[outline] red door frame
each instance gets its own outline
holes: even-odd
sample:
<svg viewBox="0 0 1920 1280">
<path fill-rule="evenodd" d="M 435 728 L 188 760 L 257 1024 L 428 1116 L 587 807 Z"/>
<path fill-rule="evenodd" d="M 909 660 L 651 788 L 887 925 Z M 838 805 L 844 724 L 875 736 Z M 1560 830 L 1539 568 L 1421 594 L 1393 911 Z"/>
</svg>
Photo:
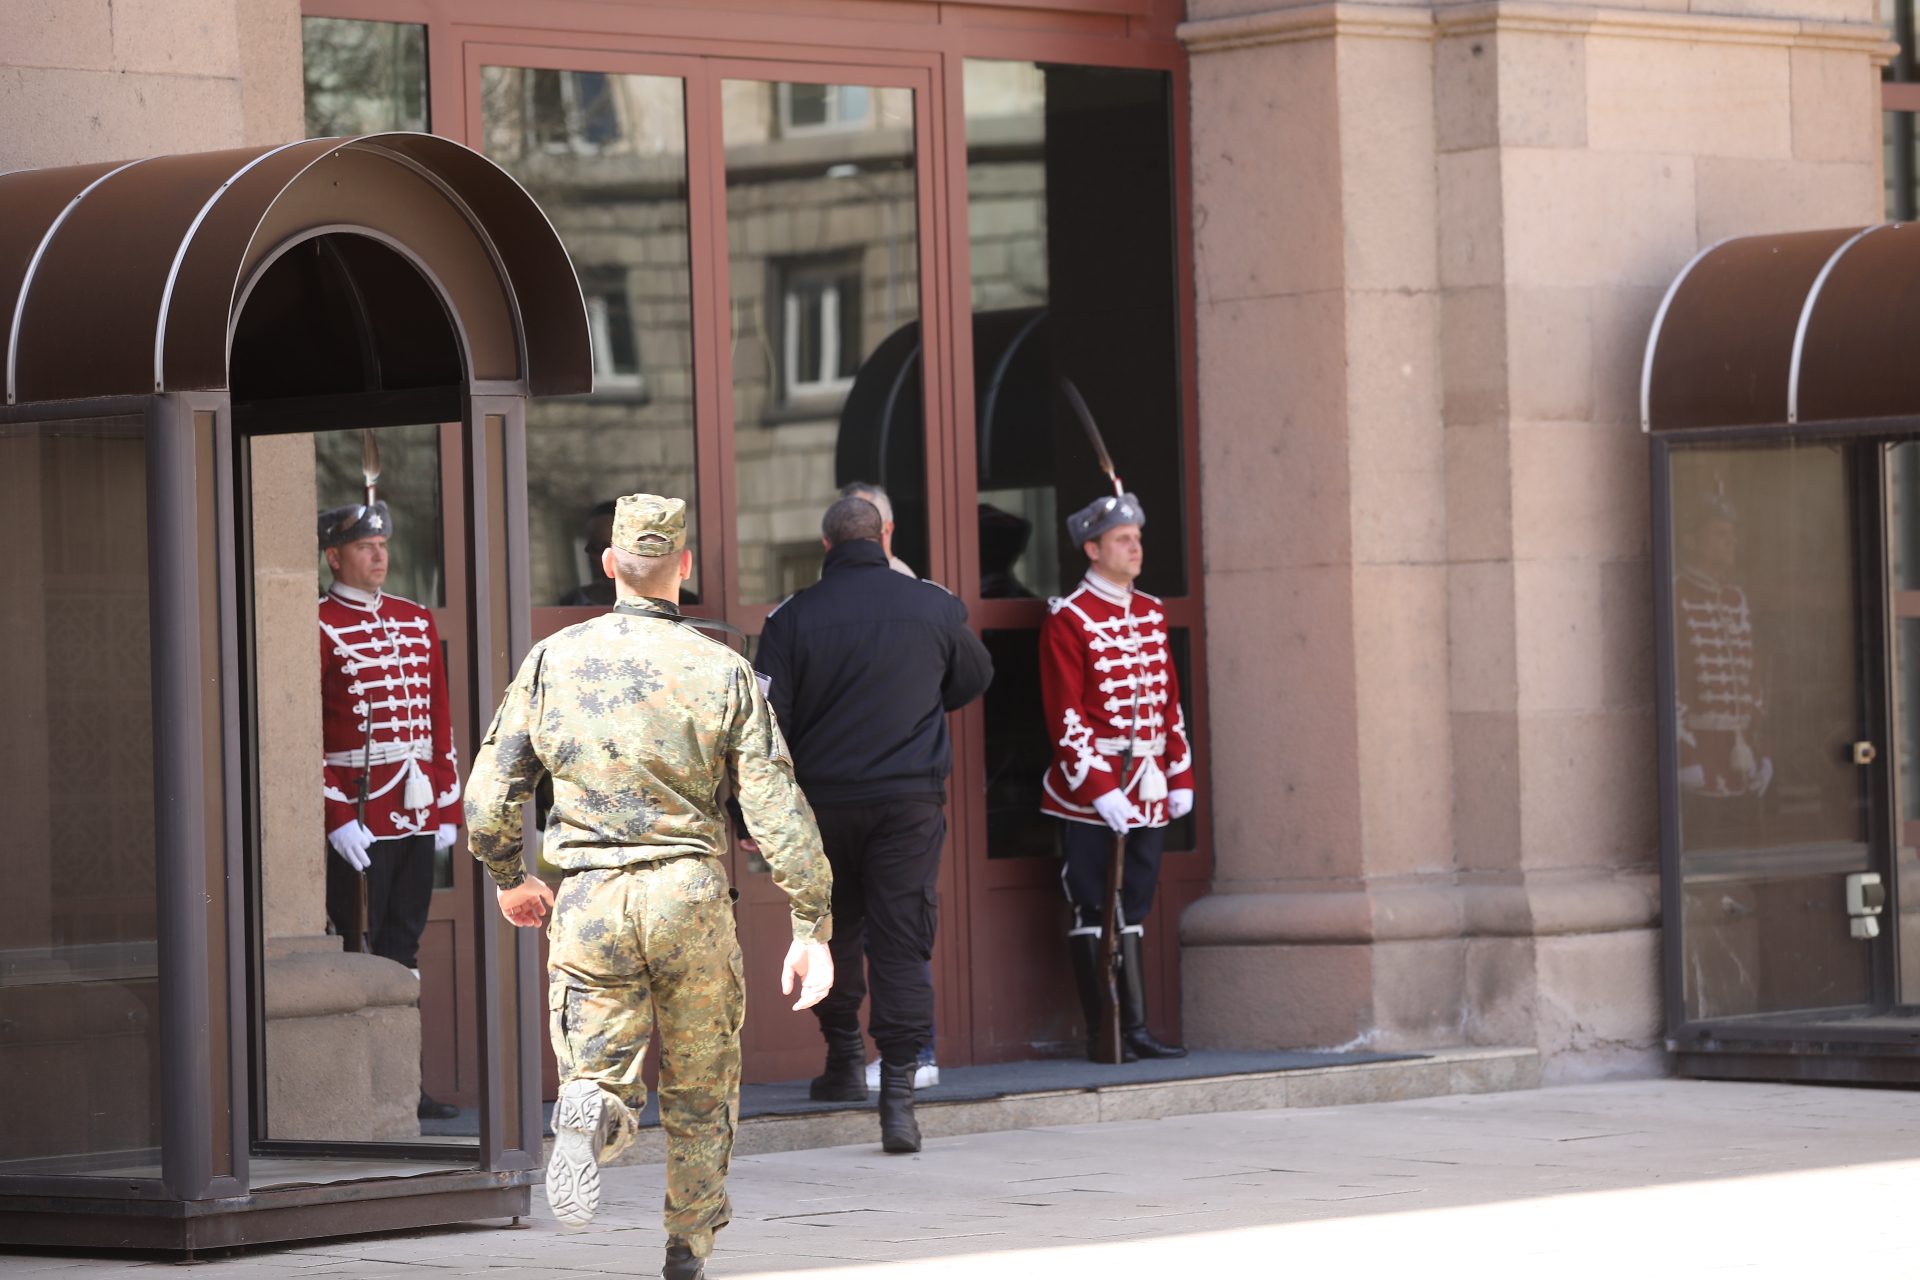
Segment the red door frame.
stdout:
<svg viewBox="0 0 1920 1280">
<path fill-rule="evenodd" d="M 718 2 L 692 8 L 577 3 L 576 0 L 305 0 L 306 15 L 423 23 L 431 68 L 458 68 L 458 74 L 429 74 L 434 132 L 471 144 L 480 137 L 479 67 L 481 63 L 679 76 L 686 80 L 702 597 L 719 603 L 689 609 L 758 633 L 769 606 L 737 604 L 724 155 L 721 148 L 718 81 L 723 78 L 840 82 L 913 87 L 915 100 L 931 572 L 967 602 L 975 629 L 1037 628 L 1044 602 L 981 599 L 975 542 L 965 526 L 976 488 L 962 61 L 967 57 L 1079 63 L 1169 71 L 1173 81 L 1176 252 L 1182 287 L 1179 288 L 1187 595 L 1165 601 L 1169 622 L 1190 635 L 1192 738 L 1203 780 L 1209 775 L 1186 54 L 1174 36 L 1181 0 L 1000 0 L 995 6 L 919 3 L 849 4 L 841 0 L 758 0 L 750 14 Z M 991 1038 L 993 996 L 1004 984 L 1023 981 L 1028 960 L 993 936 L 994 893 L 1055 893 L 1053 860 L 990 860 L 985 855 L 983 714 L 978 703 L 952 716 L 956 753 L 950 793 L 950 845 L 941 878 L 942 936 L 935 956 L 941 1060 L 947 1064 L 1008 1060 L 1031 1055 L 1026 1044 Z M 1213 824 L 1203 781 L 1196 809 L 1195 848 L 1168 853 L 1158 902 L 1147 927 L 1153 1025 L 1162 1035 L 1178 1035 L 1178 916 L 1187 904 L 1207 891 Z M 750 1035 L 748 1079 L 784 1079 L 811 1072 L 819 1051 L 812 1041 L 756 1048 Z M 534 636 L 543 635 L 598 611 L 541 609 L 536 612 Z M 770 971 L 777 960 L 743 937 L 751 972 Z M 755 1008 L 771 1008 L 766 990 L 750 991 Z"/>
</svg>

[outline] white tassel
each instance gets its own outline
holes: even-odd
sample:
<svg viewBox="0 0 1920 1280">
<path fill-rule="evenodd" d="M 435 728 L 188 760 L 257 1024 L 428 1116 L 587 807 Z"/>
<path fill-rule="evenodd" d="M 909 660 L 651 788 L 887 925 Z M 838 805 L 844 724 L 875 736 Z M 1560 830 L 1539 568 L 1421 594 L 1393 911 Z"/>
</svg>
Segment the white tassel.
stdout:
<svg viewBox="0 0 1920 1280">
<path fill-rule="evenodd" d="M 1147 802 L 1155 802 L 1165 800 L 1168 794 L 1166 778 L 1153 757 L 1147 757 L 1142 764 L 1139 776 L 1138 799 Z"/>
<path fill-rule="evenodd" d="M 431 783 L 420 768 L 417 760 L 409 758 L 407 762 L 408 771 L 403 794 L 403 807 L 408 810 L 419 810 L 432 808 L 434 793 Z"/>
</svg>

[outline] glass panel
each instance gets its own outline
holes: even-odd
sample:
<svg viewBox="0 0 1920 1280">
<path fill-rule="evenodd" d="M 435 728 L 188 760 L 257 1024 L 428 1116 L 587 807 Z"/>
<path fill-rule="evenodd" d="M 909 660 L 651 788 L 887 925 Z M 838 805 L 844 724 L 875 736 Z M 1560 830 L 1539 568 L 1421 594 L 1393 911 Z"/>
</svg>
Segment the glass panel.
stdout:
<svg viewBox="0 0 1920 1280">
<path fill-rule="evenodd" d="M 342 137 L 390 131 L 425 131 L 429 130 L 426 57 L 426 27 L 416 24 L 304 16 L 302 25 L 307 137 Z"/>
<path fill-rule="evenodd" d="M 1037 629 L 983 631 L 983 640 L 994 662 L 994 679 L 983 698 L 989 858 L 1058 857 L 1058 821 L 1041 813 L 1042 779 L 1052 760 L 1052 745 L 1042 713 L 1038 633 Z"/>
<path fill-rule="evenodd" d="M 1850 447 L 1813 444 L 1766 448 L 1678 448 L 1672 453 L 1673 636 L 1680 792 L 1686 1001 L 1690 1018 L 1721 1018 L 1865 1004 L 1870 997 L 1868 944 L 1852 937 L 1846 907 L 1846 875 L 1872 869 L 1866 831 L 1866 771 L 1851 761 L 1861 721 Z"/>
<path fill-rule="evenodd" d="M 433 670 L 432 656 L 445 660 L 427 610 L 443 597 L 441 464 L 437 425 L 255 437 L 246 441 L 251 485 L 252 680 L 262 967 L 261 1138 L 283 1141 L 478 1143 L 478 1133 L 421 1137 L 422 1053 L 450 1054 L 448 1044 L 423 1044 L 419 1003 L 423 984 L 440 991 L 454 985 L 451 956 L 422 944 L 438 866 L 433 832 L 450 817 L 440 800 L 455 779 L 436 731 L 452 730 L 444 673 Z M 316 561 L 314 512 L 365 500 L 360 458 L 367 433 L 380 444 L 378 493 L 392 516 L 385 572 L 351 554 Z M 328 834 L 356 821 L 371 829 L 367 873 L 357 875 Z M 377 614 L 332 594 L 337 585 L 383 595 Z M 360 955 L 362 920 L 370 940 Z"/>
<path fill-rule="evenodd" d="M 145 458 L 140 418 L 0 426 L 0 529 L 9 553 L 0 562 L 7 607 L 0 615 L 0 702 L 8 711 L 0 752 L 8 780 L 0 868 L 11 902 L 0 948 L 0 1095 L 10 1100 L 0 1131 L 0 1172 L 159 1177 L 159 1036 Z"/>
<path fill-rule="evenodd" d="M 1065 538 L 1061 518 L 1110 491 L 1080 424 L 1057 388 L 1062 376 L 1073 380 L 1096 418 L 1119 473 L 1147 510 L 1148 555 L 1139 586 L 1158 595 L 1186 593 L 1178 305 L 1169 74 L 1163 72 L 969 59 L 964 66 L 982 594 L 987 597 L 1050 596 L 1071 588 L 1085 571 L 1085 555 Z"/>
<path fill-rule="evenodd" d="M 389 537 L 390 569 L 382 591 L 433 608 L 444 607 L 443 519 L 440 495 L 439 427 L 436 423 L 374 429 L 382 463 L 377 496 L 388 504 L 393 528 Z M 357 430 L 314 433 L 316 501 L 320 510 L 364 502 L 361 435 Z M 323 555 L 319 558 L 321 591 L 332 581 Z"/>
<path fill-rule="evenodd" d="M 1888 561 L 1892 600 L 1895 751 L 1894 772 L 1898 805 L 1893 912 L 1897 930 L 1898 1002 L 1907 1005 L 1920 1004 L 1920 442 L 1908 441 L 1887 448 Z"/>
<path fill-rule="evenodd" d="M 538 606 L 611 606 L 614 585 L 599 568 L 600 553 L 608 544 L 616 498 L 646 491 L 684 499 L 689 505 L 689 547 L 695 551 L 696 576 L 683 585 L 683 602 L 700 602 L 695 426 L 684 85 L 678 77 L 492 67 L 481 69 L 485 153 L 525 185 L 552 220 L 574 263 L 587 304 L 595 371 L 593 394 L 531 401 L 526 409 L 532 600 Z"/>
<path fill-rule="evenodd" d="M 844 486 L 855 483 L 884 488 L 893 515 L 892 552 L 919 574 L 929 571 L 920 344 L 913 96 L 906 89 L 725 81 L 722 96 L 727 175 L 739 589 L 741 603 L 773 603 L 817 580 L 823 557 L 819 521 Z"/>
</svg>

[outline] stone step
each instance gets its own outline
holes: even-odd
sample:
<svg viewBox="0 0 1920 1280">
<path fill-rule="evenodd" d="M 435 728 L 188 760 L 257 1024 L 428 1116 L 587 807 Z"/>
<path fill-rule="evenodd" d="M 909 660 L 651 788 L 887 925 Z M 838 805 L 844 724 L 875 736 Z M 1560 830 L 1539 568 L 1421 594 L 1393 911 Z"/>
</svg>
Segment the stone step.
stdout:
<svg viewBox="0 0 1920 1280">
<path fill-rule="evenodd" d="M 1036 1127 L 1144 1120 L 1183 1115 L 1296 1107 L 1324 1107 L 1456 1095 L 1538 1089 L 1540 1081 L 1540 1054 L 1533 1048 L 1468 1048 L 1431 1051 L 1415 1058 L 1008 1094 L 988 1099 L 917 1103 L 915 1110 L 924 1138 L 939 1138 Z M 740 1123 L 733 1153 L 742 1156 L 879 1142 L 878 1118 L 872 1106 L 796 1115 L 751 1116 Z M 612 1165 L 665 1164 L 665 1134 L 656 1124 L 643 1129 L 634 1143 Z"/>
</svg>

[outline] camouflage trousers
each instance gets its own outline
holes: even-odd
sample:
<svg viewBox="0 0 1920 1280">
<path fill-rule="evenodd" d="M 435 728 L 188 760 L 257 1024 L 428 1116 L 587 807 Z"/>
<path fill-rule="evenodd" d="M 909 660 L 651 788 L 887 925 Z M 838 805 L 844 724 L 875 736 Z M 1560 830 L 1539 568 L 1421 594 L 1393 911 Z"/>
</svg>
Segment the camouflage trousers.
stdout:
<svg viewBox="0 0 1920 1280">
<path fill-rule="evenodd" d="M 590 1079 L 624 1103 L 621 1127 L 606 1151 L 606 1159 L 631 1142 L 647 1094 L 641 1073 L 650 1033 L 657 1023 L 662 1043 L 658 1090 L 669 1158 L 664 1223 L 670 1241 L 688 1244 L 696 1256 L 709 1256 L 714 1232 L 731 1220 L 725 1186 L 738 1114 L 744 987 L 728 882 L 719 859 L 693 855 L 569 873 L 559 890 L 550 930 L 549 1002 L 551 1035 L 562 1082 Z"/>
</svg>

